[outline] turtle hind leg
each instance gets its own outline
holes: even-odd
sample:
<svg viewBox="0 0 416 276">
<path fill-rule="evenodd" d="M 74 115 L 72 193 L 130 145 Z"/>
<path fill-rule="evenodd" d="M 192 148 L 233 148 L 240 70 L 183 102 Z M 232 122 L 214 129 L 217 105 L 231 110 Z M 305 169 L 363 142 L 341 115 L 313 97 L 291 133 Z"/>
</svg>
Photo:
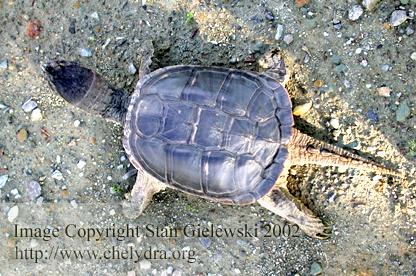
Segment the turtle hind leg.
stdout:
<svg viewBox="0 0 416 276">
<path fill-rule="evenodd" d="M 330 227 L 324 225 L 322 221 L 317 217 L 304 205 L 299 200 L 289 193 L 287 189 L 283 187 L 277 187 L 257 201 L 258 203 L 267 209 L 289 221 L 291 223 L 297 224 L 302 231 L 308 236 L 319 239 L 327 239 L 330 235 Z"/>
<path fill-rule="evenodd" d="M 123 212 L 126 217 L 130 218 L 134 218 L 138 217 L 142 213 L 152 200 L 153 195 L 166 188 L 166 185 L 156 179 L 152 176 L 145 172 L 139 169 L 136 180 L 131 192 L 130 200 L 123 202 Z"/>
</svg>

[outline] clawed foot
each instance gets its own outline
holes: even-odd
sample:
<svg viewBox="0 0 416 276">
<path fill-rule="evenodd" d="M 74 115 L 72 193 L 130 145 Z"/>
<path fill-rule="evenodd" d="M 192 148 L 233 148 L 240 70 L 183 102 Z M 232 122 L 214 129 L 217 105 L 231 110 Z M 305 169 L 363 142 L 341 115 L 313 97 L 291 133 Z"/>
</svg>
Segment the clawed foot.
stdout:
<svg viewBox="0 0 416 276">
<path fill-rule="evenodd" d="M 331 227 L 325 225 L 322 220 L 315 216 L 311 210 L 310 210 L 285 189 L 280 187 L 273 190 L 267 195 L 257 201 L 261 204 L 261 205 L 276 214 L 286 219 L 291 223 L 298 225 L 301 230 L 307 235 L 313 238 L 320 239 L 329 239 L 331 232 Z"/>
<path fill-rule="evenodd" d="M 308 215 L 304 217 L 301 220 L 298 225 L 301 230 L 307 235 L 313 238 L 320 239 L 324 240 L 330 238 L 332 230 L 332 227 L 324 224 L 321 219 L 315 216 L 312 216 Z"/>
</svg>

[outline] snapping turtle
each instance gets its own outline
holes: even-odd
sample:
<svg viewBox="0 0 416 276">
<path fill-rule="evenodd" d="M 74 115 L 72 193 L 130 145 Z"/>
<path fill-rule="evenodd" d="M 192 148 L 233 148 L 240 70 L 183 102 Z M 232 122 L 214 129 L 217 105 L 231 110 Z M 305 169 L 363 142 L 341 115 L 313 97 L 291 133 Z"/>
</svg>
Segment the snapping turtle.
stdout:
<svg viewBox="0 0 416 276">
<path fill-rule="evenodd" d="M 280 82 L 285 73 L 285 66 L 282 59 L 264 74 L 233 69 L 188 65 L 169 66 L 149 73 L 150 56 L 140 67 L 140 79 L 131 97 L 125 93 L 108 85 L 98 74 L 73 62 L 57 61 L 46 63 L 43 67 L 48 82 L 65 100 L 84 110 L 101 115 L 124 125 L 123 145 L 130 161 L 138 171 L 136 182 L 131 192 L 130 209 L 137 216 L 145 209 L 154 194 L 167 187 L 226 204 L 250 204 L 256 202 L 292 223 L 296 224 L 308 235 L 315 238 L 328 238 L 331 230 L 305 206 L 287 191 L 285 182 L 290 165 L 313 164 L 347 167 L 394 175 L 396 172 L 337 147 L 314 139 L 293 128 L 293 117 L 291 111 L 291 102 L 287 92 Z"/>
</svg>

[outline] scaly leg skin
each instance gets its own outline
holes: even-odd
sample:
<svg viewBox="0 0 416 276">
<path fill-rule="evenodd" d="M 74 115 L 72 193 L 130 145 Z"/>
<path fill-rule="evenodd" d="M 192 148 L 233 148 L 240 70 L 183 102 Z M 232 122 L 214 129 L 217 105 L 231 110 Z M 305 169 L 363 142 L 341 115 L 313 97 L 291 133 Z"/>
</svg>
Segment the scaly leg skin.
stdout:
<svg viewBox="0 0 416 276">
<path fill-rule="evenodd" d="M 281 181 L 286 181 L 286 173 L 279 177 L 278 181 L 272 190 L 266 195 L 257 201 L 262 206 L 293 224 L 297 224 L 302 231 L 307 235 L 313 238 L 322 239 L 326 239 L 330 237 L 330 227 L 325 226 L 321 220 L 313 214 L 313 212 L 304 205 L 301 201 L 290 194 L 286 187 L 286 183 Z"/>
<path fill-rule="evenodd" d="M 141 214 L 149 204 L 153 197 L 153 195 L 166 188 L 166 185 L 156 179 L 152 176 L 140 169 L 139 168 L 137 176 L 136 181 L 132 189 L 130 201 L 123 201 L 123 212 L 126 217 L 131 218 L 136 218 L 141 215 Z"/>
</svg>

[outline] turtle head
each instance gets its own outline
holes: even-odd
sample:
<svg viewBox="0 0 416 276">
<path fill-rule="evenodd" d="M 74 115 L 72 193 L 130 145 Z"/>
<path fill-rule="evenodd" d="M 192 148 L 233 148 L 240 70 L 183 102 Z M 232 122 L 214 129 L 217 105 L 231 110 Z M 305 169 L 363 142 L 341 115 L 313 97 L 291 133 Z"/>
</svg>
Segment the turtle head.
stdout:
<svg viewBox="0 0 416 276">
<path fill-rule="evenodd" d="M 74 62 L 60 61 L 52 61 L 41 66 L 46 79 L 52 88 L 54 90 L 67 101 L 80 108 L 90 113 L 100 115 L 116 122 L 122 123 L 125 117 L 129 101 L 128 94 L 109 85 L 106 81 L 93 71 Z"/>
<path fill-rule="evenodd" d="M 42 65 L 42 69 L 44 73 L 46 79 L 51 87 L 62 97 L 67 101 L 73 104 L 78 105 L 82 100 L 85 96 L 90 88 L 92 83 L 94 79 L 94 73 L 89 69 L 85 68 L 74 62 L 60 61 L 53 61 Z"/>
</svg>

